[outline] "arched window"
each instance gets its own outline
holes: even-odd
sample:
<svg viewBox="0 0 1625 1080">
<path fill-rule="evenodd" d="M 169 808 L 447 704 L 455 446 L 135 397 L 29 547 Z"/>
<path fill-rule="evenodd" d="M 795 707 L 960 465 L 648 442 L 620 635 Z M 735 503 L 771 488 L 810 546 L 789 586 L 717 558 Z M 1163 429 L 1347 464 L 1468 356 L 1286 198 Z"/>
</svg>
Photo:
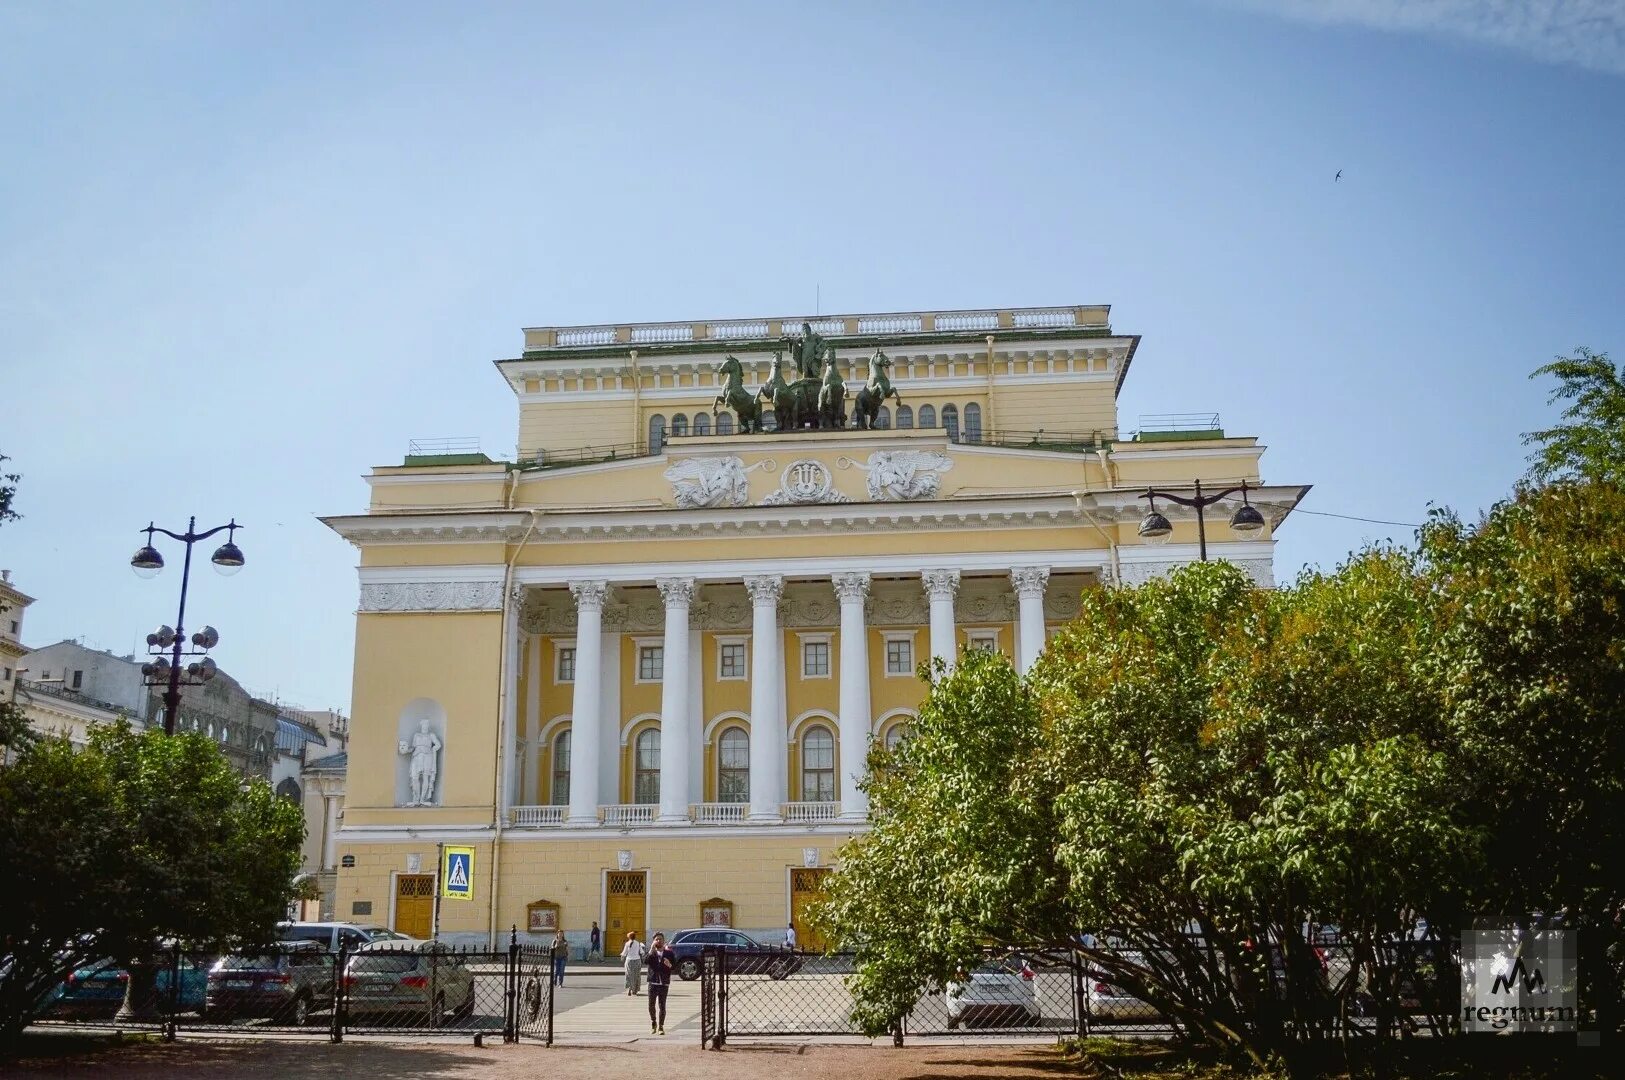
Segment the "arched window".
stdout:
<svg viewBox="0 0 1625 1080">
<path fill-rule="evenodd" d="M 965 406 L 964 414 L 965 442 L 978 443 L 982 440 L 982 419 L 980 406 L 976 403 L 969 403 Z"/>
<path fill-rule="evenodd" d="M 710 415 L 702 412 L 697 412 L 694 417 L 693 424 L 693 434 L 697 436 L 709 435 L 711 431 Z"/>
<path fill-rule="evenodd" d="M 734 726 L 728 728 L 722 735 L 718 743 L 718 773 L 717 796 L 719 803 L 744 803 L 749 801 L 749 736 L 743 728 Z"/>
<path fill-rule="evenodd" d="M 679 413 L 674 415 L 671 421 L 671 436 L 678 437 L 689 435 L 689 428 L 687 416 Z"/>
<path fill-rule="evenodd" d="M 551 805 L 564 806 L 569 805 L 570 793 L 571 751 L 571 731 L 565 730 L 554 737 L 552 744 L 550 799 Z"/>
<path fill-rule="evenodd" d="M 660 756 L 661 744 L 659 728 L 648 728 L 638 735 L 634 749 L 634 804 L 653 804 L 659 802 Z"/>
<path fill-rule="evenodd" d="M 918 414 L 918 426 L 922 429 L 936 428 L 936 413 L 934 407 L 928 404 L 919 407 Z"/>
<path fill-rule="evenodd" d="M 880 429 L 889 429 L 891 425 L 890 409 L 886 406 L 882 405 L 878 409 L 875 421 L 875 428 Z"/>
<path fill-rule="evenodd" d="M 649 435 L 648 440 L 650 453 L 659 453 L 665 441 L 666 421 L 662 415 L 657 414 L 649 418 Z"/>
<path fill-rule="evenodd" d="M 908 738 L 910 733 L 906 724 L 901 722 L 892 724 L 887 730 L 884 737 L 884 746 L 887 751 L 894 751 L 902 741 Z"/>
<path fill-rule="evenodd" d="M 912 408 L 907 405 L 898 405 L 897 410 L 896 425 L 899 430 L 912 429 L 914 425 L 914 416 Z"/>
<path fill-rule="evenodd" d="M 833 802 L 835 798 L 835 748 L 833 735 L 827 727 L 815 726 L 808 729 L 801 738 L 802 775 L 801 792 L 802 802 Z"/>
<path fill-rule="evenodd" d="M 727 412 L 722 412 L 717 415 L 716 422 L 716 434 L 721 435 L 731 435 L 734 430 L 734 422 L 732 414 Z"/>
<path fill-rule="evenodd" d="M 959 434 L 959 415 L 957 407 L 951 403 L 943 407 L 941 412 L 942 426 L 947 431 L 949 439 L 957 441 Z"/>
</svg>

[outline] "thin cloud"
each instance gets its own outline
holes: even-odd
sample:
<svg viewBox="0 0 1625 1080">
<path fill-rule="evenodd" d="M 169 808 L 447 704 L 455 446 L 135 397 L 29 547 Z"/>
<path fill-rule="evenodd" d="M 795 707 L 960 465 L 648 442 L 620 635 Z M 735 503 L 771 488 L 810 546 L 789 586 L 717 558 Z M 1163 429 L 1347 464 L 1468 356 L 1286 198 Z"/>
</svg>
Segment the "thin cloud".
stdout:
<svg viewBox="0 0 1625 1080">
<path fill-rule="evenodd" d="M 1625 74 L 1625 0 L 1220 0 L 1229 6 L 1319 25 L 1348 25 L 1461 40 L 1515 51 L 1549 63 L 1580 67 L 1613 74 Z"/>
</svg>

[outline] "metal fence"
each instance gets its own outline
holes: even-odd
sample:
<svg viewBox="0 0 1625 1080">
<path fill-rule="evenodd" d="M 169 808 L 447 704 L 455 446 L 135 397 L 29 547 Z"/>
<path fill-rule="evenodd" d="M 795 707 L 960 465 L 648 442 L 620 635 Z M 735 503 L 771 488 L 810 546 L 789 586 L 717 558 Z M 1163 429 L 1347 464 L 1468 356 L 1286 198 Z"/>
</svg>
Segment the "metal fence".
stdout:
<svg viewBox="0 0 1625 1080">
<path fill-rule="evenodd" d="M 499 1036 L 505 1041 L 536 1039 L 551 1045 L 553 1037 L 553 993 L 550 949 L 520 944 L 515 933 L 506 949 L 494 951 L 453 948 L 438 942 L 377 942 L 355 951 L 329 952 L 309 944 L 223 954 L 169 948 L 155 955 L 151 964 L 126 969 L 109 961 L 76 970 L 49 997 L 38 1023 L 158 1031 L 173 1039 L 179 1032 L 210 1033 L 229 1031 L 313 1035 L 340 1042 L 346 1034 Z M 143 1019 L 119 1018 L 128 996 Z"/>
</svg>

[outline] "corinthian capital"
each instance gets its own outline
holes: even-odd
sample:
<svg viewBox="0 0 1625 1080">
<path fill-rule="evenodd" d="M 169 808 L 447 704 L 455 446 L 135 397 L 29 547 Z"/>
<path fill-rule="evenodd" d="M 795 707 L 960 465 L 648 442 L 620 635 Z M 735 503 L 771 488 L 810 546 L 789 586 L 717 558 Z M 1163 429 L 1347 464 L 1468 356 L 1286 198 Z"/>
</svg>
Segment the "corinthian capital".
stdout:
<svg viewBox="0 0 1625 1080">
<path fill-rule="evenodd" d="M 589 611 L 601 611 L 608 595 L 608 583 L 603 580 L 578 580 L 569 582 L 568 586 L 576 601 L 578 610 Z"/>
<path fill-rule="evenodd" d="M 688 608 L 692 602 L 697 590 L 697 581 L 692 578 L 665 577 L 656 579 L 656 584 L 667 608 Z"/>
<path fill-rule="evenodd" d="M 1030 600 L 1042 600 L 1050 573 L 1050 568 L 1041 566 L 1013 567 L 1009 573 L 1014 589 L 1019 598 Z"/>
<path fill-rule="evenodd" d="M 933 600 L 945 600 L 952 601 L 957 591 L 960 581 L 960 572 L 956 570 L 941 569 L 922 570 L 921 579 L 928 597 Z"/>
<path fill-rule="evenodd" d="M 744 583 L 754 605 L 777 605 L 783 593 L 784 579 L 782 575 L 754 575 L 744 577 Z"/>
<path fill-rule="evenodd" d="M 832 574 L 832 581 L 835 593 L 842 604 L 861 603 L 865 600 L 870 584 L 870 575 L 864 571 Z"/>
</svg>

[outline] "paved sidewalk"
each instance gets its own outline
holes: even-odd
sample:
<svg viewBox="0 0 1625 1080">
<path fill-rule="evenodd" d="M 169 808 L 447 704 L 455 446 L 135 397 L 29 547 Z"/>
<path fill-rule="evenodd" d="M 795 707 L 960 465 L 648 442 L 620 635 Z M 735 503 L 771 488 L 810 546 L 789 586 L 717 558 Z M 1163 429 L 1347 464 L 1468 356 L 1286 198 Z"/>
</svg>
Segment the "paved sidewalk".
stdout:
<svg viewBox="0 0 1625 1080">
<path fill-rule="evenodd" d="M 546 1048 L 535 1044 L 474 1046 L 467 1040 L 454 1043 L 434 1040 L 403 1042 L 349 1040 L 337 1046 L 319 1042 L 258 1042 L 245 1039 L 126 1044 L 79 1052 L 80 1042 L 51 1047 L 48 1040 L 31 1040 L 26 1058 L 0 1068 L 6 1075 L 107 1077 L 111 1080 L 144 1080 L 302 1077 L 389 1080 L 423 1077 L 455 1080 L 533 1080 L 537 1076 L 590 1080 L 623 1080 L 630 1075 L 678 1075 L 688 1080 L 754 1080 L 770 1073 L 774 1080 L 940 1080 L 945 1077 L 988 1078 L 992 1080 L 1052 1080 L 1070 1071 L 1052 1047 L 947 1045 L 912 1047 L 834 1045 L 818 1042 L 731 1046 L 721 1052 L 700 1050 L 696 1039 L 652 1038 L 614 1045 Z"/>
</svg>

